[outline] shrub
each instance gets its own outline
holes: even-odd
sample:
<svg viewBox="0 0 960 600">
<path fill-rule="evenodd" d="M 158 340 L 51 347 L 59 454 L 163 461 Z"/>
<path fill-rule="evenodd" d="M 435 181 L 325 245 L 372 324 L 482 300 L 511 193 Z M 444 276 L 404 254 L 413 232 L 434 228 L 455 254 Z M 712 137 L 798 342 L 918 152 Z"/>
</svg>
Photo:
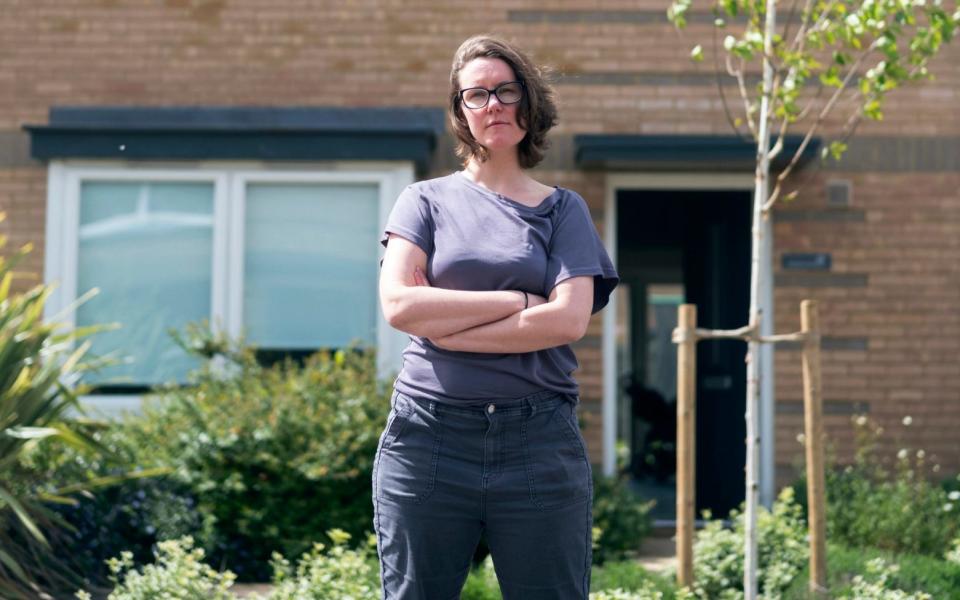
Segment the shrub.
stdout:
<svg viewBox="0 0 960 600">
<path fill-rule="evenodd" d="M 663 600 L 664 596 L 663 592 L 659 591 L 651 584 L 647 583 L 638 590 L 629 591 L 618 588 L 589 593 L 589 600 Z"/>
<path fill-rule="evenodd" d="M 143 471 L 133 463 L 134 442 L 123 425 L 82 422 L 73 425 L 109 451 L 109 459 L 100 454 L 82 451 L 63 445 L 48 444 L 35 446 L 22 461 L 48 489 L 63 488 L 73 481 L 100 482 L 95 492 L 74 495 L 72 504 L 52 504 L 48 508 L 68 528 L 59 535 L 53 544 L 56 554 L 70 558 L 72 567 L 83 575 L 83 584 L 88 588 L 108 584 L 110 574 L 105 561 L 125 550 L 131 553 L 136 564 L 151 560 L 157 541 L 177 538 L 199 530 L 200 524 L 194 501 L 182 484 L 155 471 Z M 77 581 L 69 590 L 81 584 Z"/>
<path fill-rule="evenodd" d="M 867 575 L 855 575 L 852 589 L 849 595 L 845 594 L 839 597 L 839 600 L 932 600 L 932 596 L 924 592 L 911 593 L 892 587 L 891 580 L 899 569 L 898 565 L 886 563 L 883 559 L 874 559 L 867 563 Z"/>
<path fill-rule="evenodd" d="M 852 547 L 872 547 L 900 553 L 917 553 L 941 557 L 949 550 L 951 541 L 960 533 L 960 501 L 960 493 L 930 482 L 932 474 L 923 451 L 902 447 L 895 456 L 884 456 L 879 451 L 879 437 L 883 430 L 863 415 L 854 418 L 857 448 L 853 463 L 842 468 L 832 467 L 826 470 L 827 529 L 828 539 Z M 806 501 L 805 477 L 794 486 L 804 505 Z M 909 418 L 904 418 L 905 427 L 910 423 Z"/>
<path fill-rule="evenodd" d="M 72 529 L 71 534 L 59 544 L 59 551 L 69 553 L 89 583 L 102 584 L 108 580 L 109 572 L 106 568 L 106 559 L 117 555 L 122 550 L 127 550 L 136 564 L 141 564 L 149 560 L 158 542 L 177 538 L 200 530 L 200 520 L 194 509 L 194 502 L 181 486 L 169 478 L 150 478 L 125 481 L 80 498 L 76 505 L 57 506 L 56 511 Z"/>
<path fill-rule="evenodd" d="M 947 561 L 955 564 L 960 565 L 960 537 L 953 540 L 951 549 L 946 553 L 945 558 Z"/>
<path fill-rule="evenodd" d="M 329 548 L 320 542 L 301 556 L 295 567 L 279 553 L 274 553 L 271 563 L 273 568 L 273 589 L 266 597 L 252 596 L 260 600 L 377 600 L 380 596 L 379 569 L 374 551 L 376 538 L 368 534 L 366 543 L 352 550 L 348 545 L 351 536 L 343 530 L 327 531 L 327 537 L 333 541 Z M 152 600 L 157 598 L 237 600 L 230 590 L 235 577 L 230 571 L 219 572 L 204 563 L 205 555 L 202 549 L 194 548 L 192 537 L 186 536 L 180 539 L 161 542 L 158 546 L 154 562 L 137 569 L 131 554 L 125 551 L 108 561 L 115 588 L 106 600 Z M 636 563 L 631 561 L 594 568 L 592 600 L 692 600 L 693 596 L 681 592 L 675 593 L 670 582 L 648 574 Z M 498 600 L 502 598 L 490 557 L 469 573 L 460 597 L 464 600 Z M 78 591 L 76 597 L 89 600 L 91 596 L 86 591 Z"/>
<path fill-rule="evenodd" d="M 602 566 L 594 566 L 592 574 L 590 600 L 668 600 L 674 598 L 674 588 L 672 583 L 650 574 L 634 560 L 620 562 L 609 562 Z M 460 596 L 461 600 L 502 600 L 491 557 L 487 557 L 481 565 L 470 572 Z M 681 595 L 676 597 L 679 600 L 687 597 Z"/>
<path fill-rule="evenodd" d="M 644 538 L 650 534 L 652 527 L 650 512 L 656 501 L 645 501 L 629 487 L 629 478 L 622 474 L 616 477 L 594 476 L 593 512 L 594 534 L 594 545 L 593 560 L 595 564 L 602 564 L 610 560 L 616 560 L 631 556 L 640 548 Z"/>
<path fill-rule="evenodd" d="M 374 600 L 379 597 L 380 587 L 377 564 L 371 550 L 375 545 L 375 538 L 370 535 L 366 546 L 353 550 L 345 547 L 351 536 L 342 530 L 331 530 L 327 536 L 334 542 L 328 552 L 324 544 L 316 543 L 311 550 L 303 555 L 294 570 L 282 555 L 275 553 L 272 562 L 274 570 L 274 587 L 267 600 L 340 600 L 348 598 L 355 600 Z"/>
<path fill-rule="evenodd" d="M 777 599 L 788 588 L 807 562 L 806 529 L 800 506 L 795 502 L 792 488 L 784 488 L 770 512 L 760 506 L 757 519 L 758 553 L 758 591 L 763 599 Z M 710 520 L 698 534 L 694 546 L 694 596 L 705 600 L 733 600 L 743 598 L 742 588 L 744 552 L 743 546 L 745 521 L 742 512 L 732 510 L 730 517 L 734 527 L 728 530 L 720 520 Z"/>
<path fill-rule="evenodd" d="M 634 558 L 622 561 L 610 561 L 601 566 L 595 566 L 592 571 L 591 586 L 592 590 L 608 590 L 619 589 L 627 591 L 636 591 L 651 586 L 656 587 L 659 591 L 670 594 L 674 588 L 673 582 L 647 572 Z"/>
<path fill-rule="evenodd" d="M 833 598 L 851 593 L 854 579 L 858 575 L 868 574 L 868 562 L 878 559 L 897 564 L 899 568 L 888 577 L 888 586 L 911 592 L 925 592 L 940 600 L 960 600 L 960 567 L 943 559 L 919 554 L 893 554 L 889 552 L 870 548 L 851 548 L 827 542 L 827 585 Z M 784 595 L 785 600 L 808 600 L 809 569 L 805 567 Z"/>
<path fill-rule="evenodd" d="M 216 563 L 229 566 L 243 580 L 266 580 L 271 550 L 277 550 L 287 556 L 298 556 L 337 525 L 356 537 L 370 528 L 372 520 L 371 484 L 372 464 L 388 403 L 386 387 L 377 380 L 374 354 L 370 351 L 342 351 L 312 355 L 301 366 L 288 360 L 268 368 L 258 365 L 252 348 L 209 335 L 203 327 L 194 327 L 179 339 L 183 347 L 207 359 L 192 376 L 192 386 L 161 389 L 156 396 L 146 399 L 142 417 L 128 423 L 140 449 L 139 462 L 173 466 L 176 478 L 196 501 L 196 508 L 203 526 L 196 537 Z"/>
<path fill-rule="evenodd" d="M 158 543 L 157 563 L 144 566 L 141 571 L 135 568 L 132 554 L 125 551 L 117 558 L 109 559 L 108 564 L 116 587 L 109 595 L 107 600 L 153 600 L 157 598 L 175 598 L 179 600 L 232 600 L 236 598 L 229 590 L 235 578 L 229 571 L 220 573 L 203 562 L 205 556 L 202 549 L 194 548 L 194 540 L 190 536 Z M 79 591 L 75 596 L 82 600 L 90 600 L 91 596 L 87 592 Z"/>
</svg>

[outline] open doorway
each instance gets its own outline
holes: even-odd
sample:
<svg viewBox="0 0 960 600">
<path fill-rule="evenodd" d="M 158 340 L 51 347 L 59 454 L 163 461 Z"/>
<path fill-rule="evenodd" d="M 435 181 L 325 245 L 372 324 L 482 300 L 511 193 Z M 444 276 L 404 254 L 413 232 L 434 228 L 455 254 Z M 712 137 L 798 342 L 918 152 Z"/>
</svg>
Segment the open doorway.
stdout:
<svg viewBox="0 0 960 600">
<path fill-rule="evenodd" d="M 618 292 L 617 341 L 619 372 L 619 409 L 618 438 L 626 443 L 629 467 L 634 483 L 644 497 L 658 500 L 653 515 L 658 522 L 675 520 L 676 422 L 676 349 L 670 338 L 676 324 L 677 306 L 686 302 L 698 305 L 698 326 L 708 328 L 733 328 L 741 326 L 749 311 L 750 194 L 742 191 L 620 189 L 616 195 L 618 268 L 623 284 Z M 743 342 L 710 340 L 698 343 L 696 466 L 696 514 L 707 508 L 721 516 L 743 501 L 745 350 Z"/>
</svg>

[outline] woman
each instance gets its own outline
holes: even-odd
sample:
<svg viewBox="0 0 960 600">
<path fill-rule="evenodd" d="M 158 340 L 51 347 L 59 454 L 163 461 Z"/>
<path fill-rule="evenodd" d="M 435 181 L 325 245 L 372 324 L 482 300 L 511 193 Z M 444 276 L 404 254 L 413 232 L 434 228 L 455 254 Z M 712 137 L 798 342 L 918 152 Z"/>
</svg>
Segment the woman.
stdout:
<svg viewBox="0 0 960 600">
<path fill-rule="evenodd" d="M 378 448 L 373 477 L 375 519 L 384 595 L 387 599 L 457 599 L 481 535 L 486 536 L 504 599 L 587 598 L 590 577 L 592 484 L 590 466 L 575 416 L 579 389 L 571 374 L 578 365 L 569 344 L 584 336 L 591 314 L 602 309 L 618 280 L 582 198 L 572 191 L 539 183 L 524 171 L 542 160 L 548 130 L 557 122 L 553 93 L 537 67 L 519 50 L 497 38 L 481 36 L 466 40 L 456 52 L 451 72 L 450 118 L 464 170 L 410 186 L 400 195 L 385 227 L 379 298 L 389 324 L 411 335 L 391 402 L 392 408 Z"/>
</svg>

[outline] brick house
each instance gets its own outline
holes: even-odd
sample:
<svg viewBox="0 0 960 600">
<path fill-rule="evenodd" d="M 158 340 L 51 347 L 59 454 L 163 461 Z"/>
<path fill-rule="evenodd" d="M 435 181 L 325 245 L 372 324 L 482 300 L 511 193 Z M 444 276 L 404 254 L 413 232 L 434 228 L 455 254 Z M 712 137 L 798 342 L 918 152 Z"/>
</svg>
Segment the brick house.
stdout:
<svg viewBox="0 0 960 600">
<path fill-rule="evenodd" d="M 277 0 L 16 0 L 0 20 L 0 203 L 8 218 L 0 226 L 13 248 L 32 241 L 36 248 L 22 269 L 59 284 L 51 315 L 94 285 L 104 292 L 75 313 L 76 324 L 121 320 L 129 325 L 97 342 L 133 354 L 135 362 L 106 375 L 91 403 L 107 409 L 132 406 L 146 386 L 181 376 L 189 367 L 165 338 L 165 329 L 203 316 L 279 355 L 339 346 L 358 338 L 379 348 L 384 372 L 395 366 L 405 338 L 386 327 L 376 305 L 377 235 L 400 188 L 415 180 L 458 169 L 443 114 L 450 58 L 463 38 L 488 30 L 518 42 L 556 70 L 561 122 L 538 179 L 577 190 L 585 197 L 624 281 L 613 304 L 593 320 L 587 337 L 577 344 L 585 435 L 596 468 L 612 469 L 614 438 L 627 442 L 639 471 L 650 451 L 662 469 L 670 464 L 669 450 L 658 455 L 643 440 L 669 436 L 673 378 L 669 334 L 679 301 L 696 302 L 704 327 L 738 327 L 746 320 L 752 151 L 734 139 L 723 114 L 711 68 L 687 61 L 688 46 L 709 39 L 711 17 L 696 13 L 682 37 L 666 21 L 662 2 L 536 3 L 418 2 Z M 801 196 L 776 210 L 773 274 L 776 330 L 797 330 L 800 299 L 816 298 L 822 308 L 826 429 L 842 460 L 852 451 L 851 415 L 868 412 L 900 443 L 923 449 L 945 476 L 960 469 L 960 191 L 960 46 L 954 44 L 931 66 L 938 79 L 895 92 L 882 121 L 864 124 L 840 165 L 810 162 L 800 171 Z M 743 499 L 743 345 L 735 342 L 700 344 L 698 387 L 698 506 L 724 510 Z M 799 351 L 787 346 L 775 350 L 776 385 L 764 391 L 763 499 L 794 478 L 802 422 Z"/>
</svg>

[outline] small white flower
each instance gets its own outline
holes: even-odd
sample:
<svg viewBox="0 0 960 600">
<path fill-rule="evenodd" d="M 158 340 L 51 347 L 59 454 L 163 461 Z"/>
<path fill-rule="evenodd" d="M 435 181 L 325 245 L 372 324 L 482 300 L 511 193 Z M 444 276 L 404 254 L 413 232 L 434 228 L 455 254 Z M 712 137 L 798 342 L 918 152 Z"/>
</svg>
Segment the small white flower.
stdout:
<svg viewBox="0 0 960 600">
<path fill-rule="evenodd" d="M 904 426 L 909 426 L 911 425 L 913 421 L 911 416 L 908 415 L 903 418 L 902 422 Z"/>
<path fill-rule="evenodd" d="M 955 491 L 951 491 L 948 495 L 949 500 L 954 501 L 960 500 L 960 491 L 959 491 L 953 490 Z"/>
<path fill-rule="evenodd" d="M 803 444 L 805 443 L 805 435 L 804 433 L 801 433 L 797 434 L 796 439 L 798 443 Z"/>
<path fill-rule="evenodd" d="M 935 464 L 932 468 L 933 472 L 939 472 L 941 468 L 939 464 Z"/>
<path fill-rule="evenodd" d="M 907 459 L 908 455 L 909 454 L 907 449 L 901 449 L 898 453 L 897 455 L 898 459 L 903 460 Z"/>
<path fill-rule="evenodd" d="M 861 427 L 866 425 L 867 423 L 867 418 L 865 415 L 861 415 L 856 418 L 856 424 Z"/>
<path fill-rule="evenodd" d="M 943 505 L 943 510 L 946 512 L 948 512 L 952 510 L 953 506 L 953 504 L 951 503 L 947 503 Z"/>
<path fill-rule="evenodd" d="M 916 454 L 917 458 L 919 459 L 923 459 L 925 456 L 925 452 L 923 449 L 919 449 Z"/>
</svg>

